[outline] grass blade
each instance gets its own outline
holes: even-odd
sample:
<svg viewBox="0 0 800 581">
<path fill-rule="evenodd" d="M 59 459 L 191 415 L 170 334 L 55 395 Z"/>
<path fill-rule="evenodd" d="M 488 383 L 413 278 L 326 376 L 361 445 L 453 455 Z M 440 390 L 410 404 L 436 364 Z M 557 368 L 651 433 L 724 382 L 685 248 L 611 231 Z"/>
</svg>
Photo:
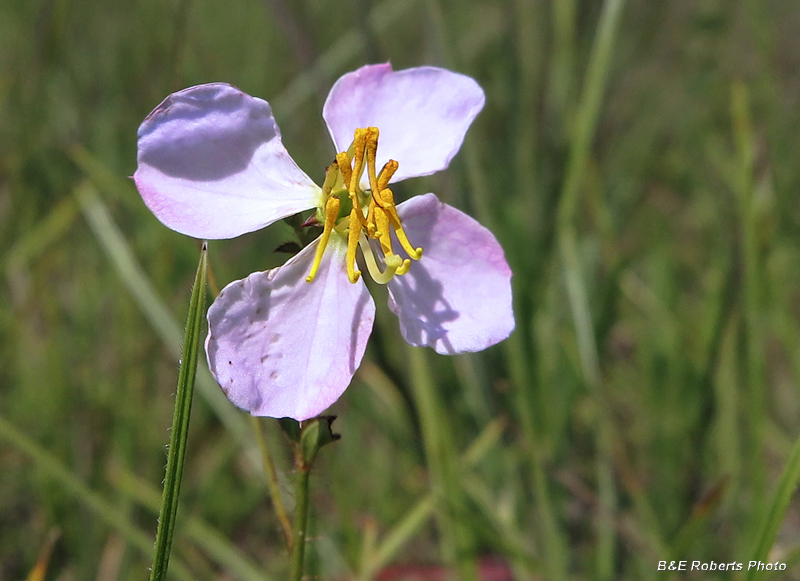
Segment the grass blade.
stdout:
<svg viewBox="0 0 800 581">
<path fill-rule="evenodd" d="M 797 439 L 779 480 L 778 485 L 757 537 L 756 549 L 751 557 L 751 561 L 766 561 L 770 549 L 774 542 L 793 494 L 800 480 L 800 438 Z M 747 569 L 746 581 L 754 581 L 761 578 L 762 574 L 757 567 Z"/>
<path fill-rule="evenodd" d="M 203 242 L 200 258 L 190 300 L 177 387 L 175 404 L 161 508 L 156 539 L 156 549 L 150 577 L 151 581 L 161 581 L 166 578 L 178 505 L 181 480 L 185 458 L 192 399 L 197 371 L 198 359 L 206 292 L 207 254 L 207 243 Z"/>
</svg>

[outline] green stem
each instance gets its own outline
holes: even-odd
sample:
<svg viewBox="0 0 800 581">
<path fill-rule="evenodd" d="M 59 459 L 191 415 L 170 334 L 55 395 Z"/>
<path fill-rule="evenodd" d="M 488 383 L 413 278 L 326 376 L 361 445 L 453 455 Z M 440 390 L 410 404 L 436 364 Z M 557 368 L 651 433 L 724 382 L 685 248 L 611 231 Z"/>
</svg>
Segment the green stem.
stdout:
<svg viewBox="0 0 800 581">
<path fill-rule="evenodd" d="M 289 418 L 280 419 L 281 426 L 287 435 L 294 443 L 294 456 L 296 472 L 296 483 L 294 521 L 291 549 L 291 581 L 300 581 L 303 576 L 306 539 L 308 523 L 309 501 L 309 480 L 311 468 L 316 455 L 320 448 L 339 439 L 339 435 L 332 432 L 331 426 L 336 416 L 319 416 L 309 420 L 305 420 L 301 423 Z"/>
<path fill-rule="evenodd" d="M 308 520 L 309 498 L 309 479 L 311 466 L 302 458 L 302 452 L 298 450 L 296 456 L 297 472 L 294 519 L 294 530 L 292 539 L 291 560 L 291 581 L 301 581 L 303 573 L 303 568 L 306 540 L 306 529 Z"/>
<path fill-rule="evenodd" d="M 291 553 L 292 545 L 292 528 L 284 505 L 282 499 L 276 469 L 267 445 L 259 419 L 254 416 L 250 416 L 252 425 L 256 436 L 261 453 L 263 465 L 269 492 L 276 514 L 281 524 L 283 531 L 287 548 Z"/>
<path fill-rule="evenodd" d="M 185 460 L 186 448 L 193 391 L 197 369 L 201 327 L 205 302 L 207 263 L 207 245 L 203 243 L 200 258 L 191 296 L 182 353 L 176 396 L 162 500 L 155 545 L 155 554 L 150 579 L 152 581 L 161 581 L 166 578 L 176 518 L 182 473 Z"/>
</svg>

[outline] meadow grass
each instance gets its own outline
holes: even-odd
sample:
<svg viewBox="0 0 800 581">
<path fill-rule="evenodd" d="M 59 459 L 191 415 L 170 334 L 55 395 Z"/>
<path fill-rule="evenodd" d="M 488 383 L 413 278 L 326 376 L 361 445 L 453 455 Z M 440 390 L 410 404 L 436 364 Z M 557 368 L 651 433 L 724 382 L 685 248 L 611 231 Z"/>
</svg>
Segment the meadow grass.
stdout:
<svg viewBox="0 0 800 581">
<path fill-rule="evenodd" d="M 516 329 L 508 340 L 481 353 L 446 357 L 405 345 L 382 288 L 372 288 L 378 311 L 367 355 L 350 388 L 331 410 L 340 440 L 321 451 L 311 474 L 311 529 L 305 558 L 308 579 L 369 580 L 388 566 L 446 566 L 457 579 L 480 579 L 481 564 L 498 559 L 520 580 L 678 579 L 657 569 L 659 561 L 784 561 L 789 568 L 773 578 L 800 579 L 800 507 L 792 497 L 800 472 L 800 177 L 800 8 L 794 0 L 691 1 L 605 0 L 344 0 L 191 1 L 3 0 L 0 11 L 0 580 L 139 580 L 151 563 L 184 323 L 199 250 L 198 242 L 166 229 L 145 207 L 133 184 L 138 124 L 168 93 L 194 84 L 223 80 L 272 103 L 288 151 L 318 184 L 333 153 L 319 110 L 337 76 L 365 64 L 390 60 L 396 69 L 432 63 L 475 77 L 488 100 L 447 172 L 397 185 L 397 199 L 429 191 L 476 217 L 498 236 L 513 271 Z M 174 579 L 285 579 L 289 569 L 284 528 L 270 501 L 271 489 L 292 512 L 295 475 L 289 446 L 275 420 L 251 420 L 226 401 L 201 360 L 170 568 Z M 288 257 L 273 250 L 295 236 L 290 226 L 281 222 L 263 231 L 208 245 L 214 287 L 282 263 Z M 689 573 L 691 579 L 745 578 L 743 573 Z M 264 444 L 275 465 L 274 478 L 265 469 Z"/>
</svg>

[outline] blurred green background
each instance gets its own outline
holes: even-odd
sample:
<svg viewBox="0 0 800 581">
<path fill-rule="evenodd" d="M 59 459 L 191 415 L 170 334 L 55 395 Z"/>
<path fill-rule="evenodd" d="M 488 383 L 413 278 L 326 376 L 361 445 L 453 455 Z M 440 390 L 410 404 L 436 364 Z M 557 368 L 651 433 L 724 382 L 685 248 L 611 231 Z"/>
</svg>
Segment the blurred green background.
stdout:
<svg viewBox="0 0 800 581">
<path fill-rule="evenodd" d="M 319 184 L 334 153 L 319 112 L 327 91 L 342 72 L 389 59 L 396 69 L 432 63 L 475 77 L 488 101 L 448 171 L 398 186 L 397 199 L 430 191 L 476 217 L 498 235 L 514 273 L 516 331 L 507 341 L 482 353 L 448 358 L 405 346 L 379 287 L 376 327 L 364 363 L 343 398 L 332 408 L 342 440 L 323 450 L 312 475 L 312 538 L 308 548 L 309 579 L 399 579 L 437 579 L 442 566 L 464 579 L 486 578 L 491 567 L 520 579 L 666 579 L 658 560 L 740 561 L 751 559 L 800 427 L 800 5 L 794 0 L 500 0 L 290 0 L 192 1 L 1 0 L 0 10 L 0 580 L 136 580 L 147 576 L 173 402 L 181 335 L 198 254 L 197 242 L 166 229 L 146 209 L 132 184 L 138 124 L 168 93 L 193 84 L 223 80 L 272 103 L 288 151 Z M 192 421 L 172 571 L 175 579 L 285 579 L 288 560 L 267 489 L 252 423 L 223 399 L 202 368 Z M 264 231 L 210 244 L 210 261 L 220 285 L 285 261 L 274 249 L 294 237 L 290 227 L 280 223 Z M 779 579 L 800 579 L 800 505 L 791 502 L 769 557 L 789 564 Z M 293 472 L 287 446 L 273 419 L 259 422 L 276 462 L 286 503 L 291 508 Z M 689 573 L 686 579 L 718 578 L 712 573 Z"/>
</svg>

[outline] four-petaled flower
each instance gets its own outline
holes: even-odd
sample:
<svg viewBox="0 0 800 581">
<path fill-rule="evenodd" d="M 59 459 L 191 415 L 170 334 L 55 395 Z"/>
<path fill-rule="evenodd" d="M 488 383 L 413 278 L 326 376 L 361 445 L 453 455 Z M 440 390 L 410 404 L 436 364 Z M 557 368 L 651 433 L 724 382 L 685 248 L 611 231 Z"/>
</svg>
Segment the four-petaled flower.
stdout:
<svg viewBox="0 0 800 581">
<path fill-rule="evenodd" d="M 356 266 L 358 248 L 372 278 L 388 287 L 390 309 L 398 316 L 402 335 L 412 346 L 430 346 L 443 355 L 481 350 L 506 338 L 514 328 L 509 267 L 496 237 L 470 217 L 427 193 L 395 206 L 389 183 L 411 177 L 428 175 L 445 168 L 460 147 L 468 127 L 484 105 L 484 93 L 473 79 L 440 68 L 423 67 L 394 72 L 388 64 L 365 66 L 340 78 L 329 93 L 322 112 L 338 153 L 320 188 L 296 165 L 284 147 L 269 104 L 226 84 L 216 83 L 189 88 L 170 96 L 145 119 L 139 130 L 138 167 L 133 179 L 147 205 L 168 228 L 201 239 L 232 238 L 264 227 L 279 219 L 313 208 L 324 234 L 280 267 L 227 284 L 209 309 L 206 351 L 210 369 L 230 401 L 254 415 L 306 419 L 317 416 L 341 396 L 362 360 L 376 308 Z"/>
</svg>

